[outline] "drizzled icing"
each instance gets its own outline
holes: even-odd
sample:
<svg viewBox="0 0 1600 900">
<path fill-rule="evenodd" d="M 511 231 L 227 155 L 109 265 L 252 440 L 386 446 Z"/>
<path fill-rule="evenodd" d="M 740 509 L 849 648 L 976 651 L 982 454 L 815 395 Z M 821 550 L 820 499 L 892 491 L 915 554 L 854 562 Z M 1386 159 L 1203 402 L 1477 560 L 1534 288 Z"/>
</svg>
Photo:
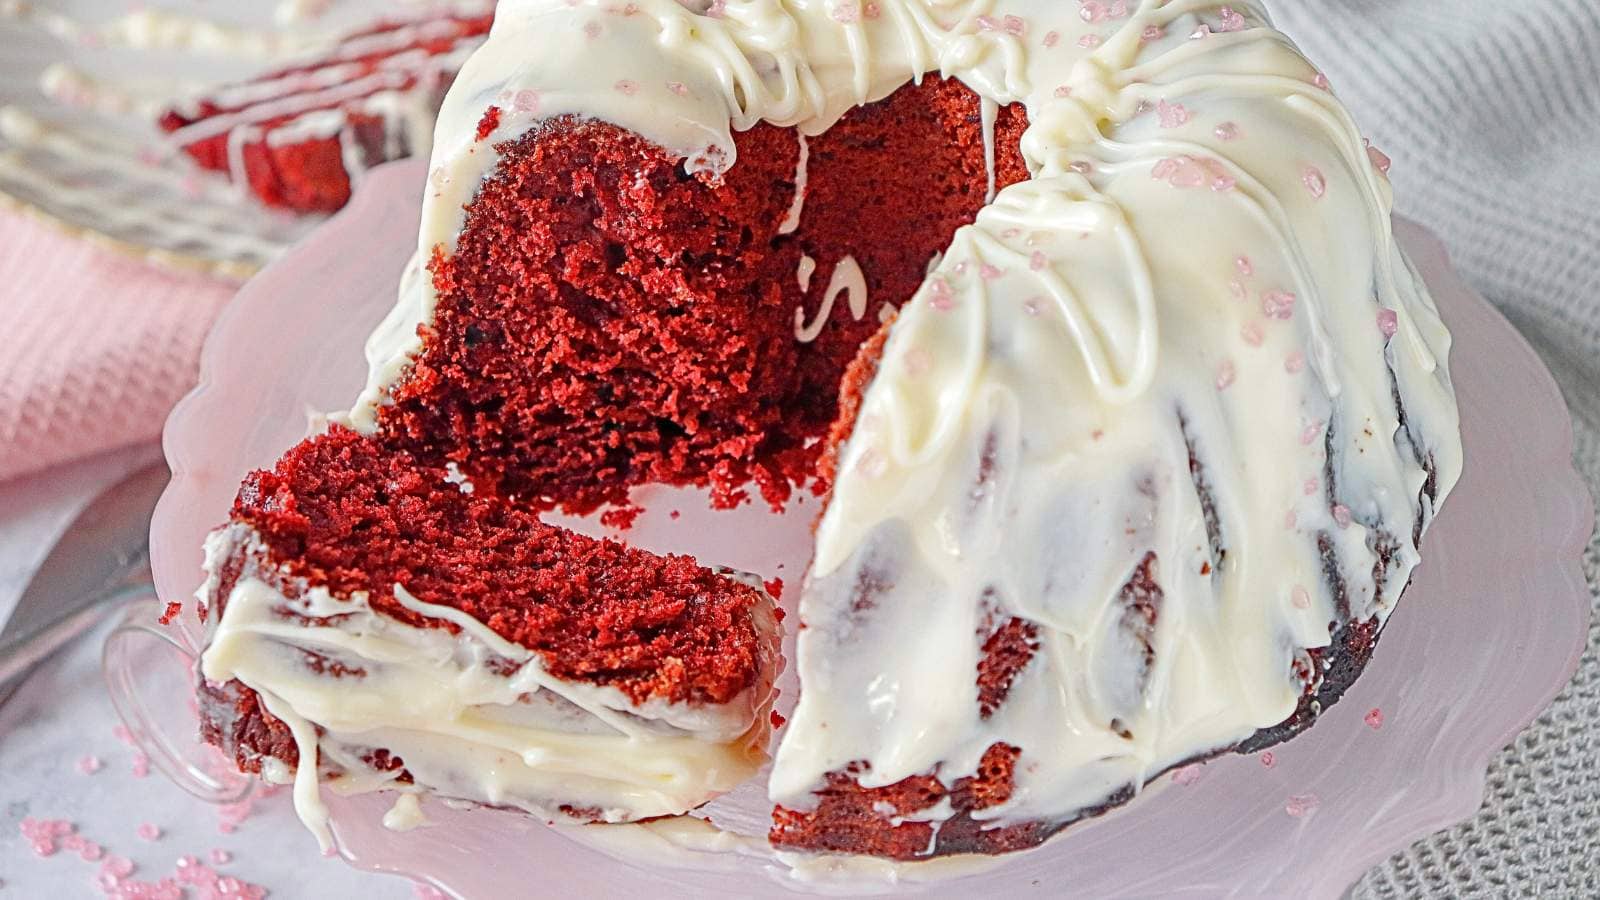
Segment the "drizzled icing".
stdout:
<svg viewBox="0 0 1600 900">
<path fill-rule="evenodd" d="M 216 532 L 207 541 L 208 582 L 199 593 L 202 604 L 222 603 L 222 615 L 213 618 L 200 666 L 204 678 L 218 685 L 236 679 L 258 694 L 267 711 L 290 727 L 299 757 L 292 778 L 296 812 L 325 848 L 331 845 L 327 810 L 320 797 L 319 770 L 340 774 L 331 787 L 344 794 L 397 788 L 490 805 L 517 808 L 551 820 L 619 822 L 682 813 L 752 777 L 766 759 L 772 689 L 779 660 L 765 659 L 756 683 L 727 704 L 713 706 L 652 700 L 639 704 L 614 688 L 561 680 L 546 673 L 537 656 L 456 609 L 421 602 L 397 585 L 394 596 L 408 611 L 456 629 L 412 627 L 372 611 L 364 594 L 335 599 L 323 588 L 299 584 L 290 597 L 279 586 L 290 576 L 247 566 L 226 598 L 214 597 L 223 559 L 263 557 L 266 549 L 249 525 L 234 524 Z M 377 749 L 402 760 L 414 783 L 398 785 L 399 770 L 384 770 L 369 763 Z M 758 631 L 771 636 L 778 629 L 769 606 L 759 603 L 752 614 Z M 402 797 L 390 827 L 417 825 L 420 814 Z"/>
<path fill-rule="evenodd" d="M 853 256 L 846 255 L 835 264 L 821 304 L 812 322 L 807 325 L 803 308 L 795 308 L 795 338 L 804 344 L 814 341 L 820 334 L 831 315 L 838 296 L 845 294 L 852 319 L 859 320 L 865 316 L 869 299 L 864 273 Z M 806 272 L 800 277 L 802 290 L 809 289 L 810 272 Z M 805 266 L 810 257 L 803 257 L 801 266 Z"/>
<path fill-rule="evenodd" d="M 795 192 L 792 204 L 778 230 L 778 234 L 792 234 L 798 229 L 802 219 L 808 183 L 809 141 L 802 135 L 798 139 L 799 153 L 795 181 Z"/>
<path fill-rule="evenodd" d="M 1063 4 L 1053 0 L 885 1 L 743 0 L 701 5 L 505 0 L 488 43 L 465 66 L 440 115 L 419 247 L 452 249 L 468 201 L 498 160 L 488 148 L 549 116 L 575 114 L 627 127 L 713 175 L 736 163 L 732 132 L 765 121 L 816 136 L 847 112 L 933 70 L 961 79 L 983 98 L 986 124 L 999 104 L 1023 103 L 1030 123 L 1020 142 L 1032 179 L 1006 188 L 952 242 L 898 318 L 845 447 L 802 597 L 798 665 L 803 690 L 770 779 L 773 800 L 809 810 L 826 774 L 851 767 L 869 788 L 934 771 L 948 784 L 974 773 L 985 750 L 1000 741 L 1022 749 L 1010 800 L 974 814 L 997 824 L 1066 820 L 1177 763 L 1236 743 L 1288 718 L 1313 674 L 1303 649 L 1328 646 L 1333 623 L 1386 619 L 1418 559 L 1416 539 L 1460 474 L 1459 426 L 1445 361 L 1450 337 L 1389 229 L 1390 190 L 1348 114 L 1254 0 Z M 414 278 L 367 347 L 372 375 L 350 421 L 370 431 L 386 391 L 417 351 L 435 302 L 426 279 Z M 996 704 L 980 704 L 977 677 L 986 639 L 1013 618 L 1030 627 L 1035 651 Z M 477 122 L 491 103 L 503 111 L 489 142 L 474 141 Z"/>
</svg>

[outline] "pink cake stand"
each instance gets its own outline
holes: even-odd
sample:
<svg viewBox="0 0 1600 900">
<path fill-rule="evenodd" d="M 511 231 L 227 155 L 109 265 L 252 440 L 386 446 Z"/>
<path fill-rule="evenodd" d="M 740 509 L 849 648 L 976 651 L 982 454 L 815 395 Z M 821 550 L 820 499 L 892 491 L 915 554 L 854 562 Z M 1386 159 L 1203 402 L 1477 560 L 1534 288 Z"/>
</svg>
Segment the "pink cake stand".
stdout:
<svg viewBox="0 0 1600 900">
<path fill-rule="evenodd" d="M 400 834 L 379 825 L 386 797 L 331 798 L 339 852 L 358 868 L 409 875 L 460 897 L 515 896 L 535 884 L 554 895 L 639 896 L 663 892 L 710 897 L 786 896 L 796 891 L 1017 895 L 1339 897 L 1368 867 L 1417 839 L 1470 817 L 1480 805 L 1488 763 L 1567 683 L 1585 645 L 1590 600 L 1577 562 L 1593 523 L 1592 503 L 1572 465 L 1570 419 L 1550 373 L 1514 329 L 1454 273 L 1439 242 L 1416 225 L 1399 223 L 1400 237 L 1429 283 L 1456 341 L 1452 356 L 1467 451 L 1465 474 L 1426 542 L 1426 558 L 1363 679 L 1309 733 L 1275 750 L 1271 766 L 1260 756 L 1222 758 L 1111 816 L 1075 826 L 1045 847 L 957 880 L 812 884 L 797 882 L 774 860 L 734 853 L 699 855 L 673 863 L 611 856 L 592 842 L 516 814 L 423 804 L 432 825 Z M 346 408 L 364 381 L 363 341 L 391 305 L 416 233 L 424 165 L 409 161 L 374 171 L 348 208 L 247 285 L 219 319 L 204 352 L 200 386 L 172 413 L 164 441 L 175 477 L 154 517 L 151 549 L 160 597 L 185 602 L 200 581 L 201 541 L 223 519 L 242 475 L 266 465 L 308 432 L 308 412 Z M 657 491 L 643 496 L 648 511 L 627 538 L 646 547 L 696 553 L 701 559 L 797 581 L 805 565 L 812 505 L 779 517 L 754 508 L 713 515 L 692 492 Z M 768 812 L 761 783 L 717 802 L 712 814 L 723 827 L 760 834 Z M 180 784 L 204 796 L 232 790 L 184 760 L 183 740 L 167 734 L 156 749 Z M 112 671 L 124 702 L 143 691 L 167 692 L 143 708 L 181 708 L 175 679 Z M 171 639 L 192 648 L 193 635 L 179 633 Z M 161 727 L 139 721 L 146 738 Z"/>
</svg>

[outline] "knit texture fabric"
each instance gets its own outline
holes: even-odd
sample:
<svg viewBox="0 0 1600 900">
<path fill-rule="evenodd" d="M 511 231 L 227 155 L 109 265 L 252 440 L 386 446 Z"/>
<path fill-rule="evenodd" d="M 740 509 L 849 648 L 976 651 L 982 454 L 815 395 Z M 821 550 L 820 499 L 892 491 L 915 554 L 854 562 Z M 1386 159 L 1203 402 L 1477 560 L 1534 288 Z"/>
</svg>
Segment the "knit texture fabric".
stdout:
<svg viewBox="0 0 1600 900">
<path fill-rule="evenodd" d="M 212 320 L 236 287 L 201 275 L 170 272 L 69 235 L 25 215 L 0 210 L 0 355 L 0 482 L 112 449 L 156 440 L 169 410 L 196 380 L 199 351 Z"/>
<path fill-rule="evenodd" d="M 1391 171 L 1399 212 L 1428 226 L 1444 240 L 1463 275 L 1516 324 L 1550 365 L 1574 413 L 1577 463 L 1592 490 L 1600 496 L 1600 0 L 1272 0 L 1274 19 L 1324 71 L 1372 140 L 1395 160 Z M 1369 872 L 1353 891 L 1356 898 L 1515 896 L 1600 898 L 1600 613 L 1597 608 L 1586 654 L 1576 678 L 1545 713 L 1491 764 L 1483 807 L 1472 820 L 1419 843 Z M 1592 541 L 1584 565 L 1593 592 L 1600 569 L 1600 541 Z"/>
</svg>

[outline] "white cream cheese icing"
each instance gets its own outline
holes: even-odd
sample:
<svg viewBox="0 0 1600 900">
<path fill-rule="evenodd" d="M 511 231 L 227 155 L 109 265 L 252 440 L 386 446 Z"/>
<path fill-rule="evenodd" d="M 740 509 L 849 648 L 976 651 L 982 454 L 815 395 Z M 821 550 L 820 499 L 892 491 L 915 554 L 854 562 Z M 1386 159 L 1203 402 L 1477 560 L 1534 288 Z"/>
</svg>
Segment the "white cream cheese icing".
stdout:
<svg viewBox="0 0 1600 900">
<path fill-rule="evenodd" d="M 200 673 L 215 685 L 237 680 L 258 694 L 268 712 L 291 728 L 299 755 L 293 779 L 295 810 L 326 848 L 332 841 L 318 773 L 337 773 L 330 787 L 345 794 L 399 787 L 487 805 L 516 808 L 551 820 L 620 822 L 684 812 L 752 777 L 765 761 L 776 659 L 765 659 L 757 682 L 729 703 L 716 706 L 650 700 L 639 704 L 617 689 L 562 680 L 547 673 L 537 656 L 456 609 L 420 602 L 397 584 L 394 596 L 407 610 L 455 629 L 414 627 L 372 611 L 364 594 L 335 599 L 325 588 L 297 584 L 292 597 L 276 586 L 290 577 L 247 565 L 226 598 L 215 598 L 220 581 L 213 575 L 201 590 L 201 602 L 223 607 L 212 619 Z M 258 559 L 265 548 L 249 525 L 235 524 L 214 533 L 207 542 L 208 571 L 215 573 L 226 559 Z M 414 783 L 398 785 L 399 770 L 387 771 L 370 762 L 377 749 L 403 761 Z M 778 628 L 767 606 L 755 611 L 756 628 L 770 635 Z"/>
<path fill-rule="evenodd" d="M 772 799 L 803 811 L 827 773 L 864 762 L 866 787 L 936 771 L 947 784 L 974 773 L 985 750 L 997 742 L 1023 748 L 1010 801 L 976 814 L 996 824 L 1065 820 L 1181 761 L 1235 744 L 1291 715 L 1306 685 L 1294 671 L 1346 621 L 1384 621 L 1419 559 L 1415 540 L 1461 472 L 1459 425 L 1447 369 L 1449 334 L 1390 232 L 1390 185 L 1323 78 L 1268 21 L 1260 2 L 1043 0 L 743 0 L 681 5 L 673 0 L 504 0 L 488 43 L 465 65 L 438 121 L 419 249 L 452 248 L 468 201 L 498 160 L 492 146 L 551 116 L 573 114 L 627 127 L 711 174 L 736 164 L 732 133 L 763 120 L 816 136 L 846 113 L 934 70 L 961 79 L 984 99 L 987 123 L 1000 104 L 1022 103 L 1030 121 L 1020 145 L 1032 179 L 1000 190 L 972 227 L 962 228 L 896 323 L 847 445 L 802 596 L 798 661 L 803 690 L 770 778 Z M 367 348 L 372 374 L 349 422 L 370 431 L 387 390 L 416 353 L 434 301 L 426 278 L 413 278 Z M 979 710 L 976 675 L 989 628 L 1014 616 L 1036 629 L 1037 651 L 991 716 Z M 1147 635 L 1130 634 L 1123 586 L 1141 570 L 1161 587 Z M 488 141 L 475 140 L 476 124 L 490 104 L 503 112 Z"/>
</svg>

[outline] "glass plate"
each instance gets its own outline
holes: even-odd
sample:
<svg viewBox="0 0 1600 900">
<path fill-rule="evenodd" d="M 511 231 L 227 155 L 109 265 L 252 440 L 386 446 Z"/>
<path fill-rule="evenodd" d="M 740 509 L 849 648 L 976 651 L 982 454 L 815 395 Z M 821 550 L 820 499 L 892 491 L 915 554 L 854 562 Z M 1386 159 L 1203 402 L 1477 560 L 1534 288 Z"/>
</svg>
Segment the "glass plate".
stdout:
<svg viewBox="0 0 1600 900">
<path fill-rule="evenodd" d="M 1467 452 L 1465 474 L 1428 537 L 1424 563 L 1394 616 L 1363 679 L 1306 734 L 1264 756 L 1225 756 L 1112 815 L 1075 826 L 1045 847 L 957 881 L 856 884 L 851 889 L 970 897 L 973 891 L 1121 896 L 1338 896 L 1372 864 L 1428 834 L 1468 818 L 1480 804 L 1488 761 L 1552 699 L 1573 673 L 1585 643 L 1590 599 L 1577 562 L 1593 521 L 1592 503 L 1572 465 L 1570 420 L 1555 383 L 1523 338 L 1452 271 L 1440 243 L 1416 224 L 1396 225 L 1456 336 L 1453 356 Z M 164 440 L 174 476 L 153 523 L 152 552 L 157 589 L 164 599 L 186 601 L 200 580 L 201 543 L 206 531 L 222 522 L 242 475 L 273 460 L 308 431 L 309 415 L 347 407 L 364 381 L 363 341 L 390 306 L 416 234 L 424 164 L 404 161 L 375 171 L 350 206 L 249 283 L 219 319 L 204 352 L 200 386 L 171 414 Z M 331 798 L 340 853 L 358 868 L 409 875 L 464 897 L 514 896 L 536 884 L 553 895 L 615 896 L 694 892 L 697 897 L 750 897 L 847 886 L 798 883 L 774 860 L 730 852 L 693 855 L 674 865 L 614 856 L 517 813 L 423 804 L 432 825 L 396 834 L 378 824 L 387 800 L 380 797 Z M 701 559 L 798 581 L 806 560 L 814 500 L 779 517 L 754 507 L 711 514 L 693 492 L 653 491 L 642 498 L 649 511 L 627 537 L 647 547 L 697 553 Z M 751 784 L 717 803 L 712 813 L 720 825 L 759 832 L 768 813 L 762 784 Z M 796 693 L 791 680 L 779 704 L 786 712 Z"/>
</svg>

